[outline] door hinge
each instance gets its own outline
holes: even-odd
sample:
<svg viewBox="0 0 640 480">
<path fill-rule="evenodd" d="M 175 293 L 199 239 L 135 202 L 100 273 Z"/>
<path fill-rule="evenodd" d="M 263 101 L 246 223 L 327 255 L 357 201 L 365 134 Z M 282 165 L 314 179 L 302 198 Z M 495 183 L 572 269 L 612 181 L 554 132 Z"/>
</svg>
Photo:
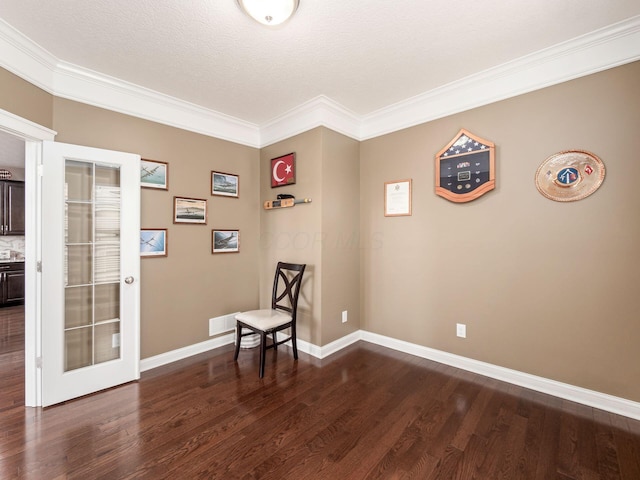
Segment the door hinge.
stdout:
<svg viewBox="0 0 640 480">
<path fill-rule="evenodd" d="M 39 177 L 42 177 L 43 175 L 43 164 L 39 164 L 38 166 L 37 164 L 37 173 Z"/>
<path fill-rule="evenodd" d="M 41 261 L 37 261 L 36 266 L 36 271 L 39 273 L 43 272 L 42 271 L 42 263 Z"/>
<path fill-rule="evenodd" d="M 42 357 L 37 357 L 36 360 L 36 367 L 39 369 L 43 368 L 42 367 Z"/>
</svg>

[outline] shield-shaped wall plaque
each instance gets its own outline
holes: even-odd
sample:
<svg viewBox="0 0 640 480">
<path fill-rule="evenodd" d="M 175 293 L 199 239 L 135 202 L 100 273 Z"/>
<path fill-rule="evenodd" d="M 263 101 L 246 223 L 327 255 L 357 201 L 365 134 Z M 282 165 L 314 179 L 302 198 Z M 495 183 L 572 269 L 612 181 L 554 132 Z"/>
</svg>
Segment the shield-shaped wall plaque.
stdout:
<svg viewBox="0 0 640 480">
<path fill-rule="evenodd" d="M 436 194 L 456 203 L 468 202 L 477 198 L 495 188 L 495 147 L 494 143 L 476 136 L 467 131 L 462 129 L 447 146 L 437 153 L 436 157 L 435 180 L 436 186 L 435 190 Z"/>
</svg>

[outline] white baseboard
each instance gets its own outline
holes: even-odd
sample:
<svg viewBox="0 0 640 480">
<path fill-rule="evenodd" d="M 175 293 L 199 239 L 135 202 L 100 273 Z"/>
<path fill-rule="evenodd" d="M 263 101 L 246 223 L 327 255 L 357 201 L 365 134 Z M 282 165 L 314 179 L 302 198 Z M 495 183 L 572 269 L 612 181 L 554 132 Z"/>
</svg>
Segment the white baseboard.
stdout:
<svg viewBox="0 0 640 480">
<path fill-rule="evenodd" d="M 308 354 L 317 358 L 322 359 L 362 339 L 361 331 L 356 331 L 322 347 L 313 344 L 299 339 L 297 341 L 298 351 Z M 278 335 L 278 340 L 285 339 L 287 335 L 280 332 Z"/>
<path fill-rule="evenodd" d="M 140 371 L 143 372 L 155 368 L 202 353 L 230 344 L 234 344 L 235 338 L 234 333 L 229 334 L 214 338 L 210 340 L 171 351 L 141 360 L 140 365 Z"/>
<path fill-rule="evenodd" d="M 638 420 L 640 420 L 640 403 L 591 390 L 537 376 L 479 361 L 461 356 L 418 345 L 369 332 L 362 331 L 361 339 L 365 341 L 455 367 L 517 385 L 547 394 Z"/>
<path fill-rule="evenodd" d="M 298 350 L 320 359 L 324 358 L 360 340 L 427 359 L 530 389 L 627 417 L 640 420 L 640 403 L 595 391 L 487 363 L 366 331 L 359 330 L 322 347 L 298 339 Z M 142 372 L 226 345 L 234 343 L 234 334 L 230 333 L 210 340 L 145 359 L 140 362 Z"/>
</svg>

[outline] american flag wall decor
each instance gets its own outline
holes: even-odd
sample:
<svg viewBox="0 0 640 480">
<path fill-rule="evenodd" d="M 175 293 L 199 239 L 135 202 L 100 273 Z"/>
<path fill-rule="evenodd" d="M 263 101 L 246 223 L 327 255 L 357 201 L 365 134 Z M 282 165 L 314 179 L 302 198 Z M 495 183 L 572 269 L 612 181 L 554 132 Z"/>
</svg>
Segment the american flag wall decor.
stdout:
<svg viewBox="0 0 640 480">
<path fill-rule="evenodd" d="M 495 147 L 494 143 L 474 135 L 463 129 L 435 156 L 436 166 L 435 193 L 440 196 L 456 203 L 468 202 L 477 198 L 495 188 Z"/>
</svg>

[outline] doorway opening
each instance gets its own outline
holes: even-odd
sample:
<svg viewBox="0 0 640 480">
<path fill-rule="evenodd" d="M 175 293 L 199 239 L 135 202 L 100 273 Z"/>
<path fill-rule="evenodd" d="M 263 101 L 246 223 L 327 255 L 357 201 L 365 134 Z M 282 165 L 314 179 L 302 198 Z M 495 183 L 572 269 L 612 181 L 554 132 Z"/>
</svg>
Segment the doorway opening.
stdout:
<svg viewBox="0 0 640 480">
<path fill-rule="evenodd" d="M 0 131 L 0 212 L 0 289 L 0 380 L 4 386 L 0 411 L 13 407 L 25 405 L 25 312 L 24 308 L 25 288 L 24 262 L 25 258 L 25 200 L 24 196 L 25 168 L 25 141 L 19 137 Z"/>
</svg>

